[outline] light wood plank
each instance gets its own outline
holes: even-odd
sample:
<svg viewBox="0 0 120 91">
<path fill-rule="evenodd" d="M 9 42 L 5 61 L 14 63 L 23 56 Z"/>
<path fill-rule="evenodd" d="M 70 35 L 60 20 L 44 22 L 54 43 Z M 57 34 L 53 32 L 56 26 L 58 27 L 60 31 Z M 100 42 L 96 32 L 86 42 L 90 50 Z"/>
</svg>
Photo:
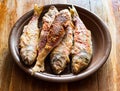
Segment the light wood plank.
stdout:
<svg viewBox="0 0 120 91">
<path fill-rule="evenodd" d="M 110 0 L 97 0 L 96 2 L 92 3 L 91 3 L 91 11 L 98 15 L 106 24 L 107 25 L 109 30 L 111 34 L 113 44 L 112 42 L 112 48 L 111 53 L 109 59 L 108 59 L 106 64 L 98 71 L 98 86 L 100 91 L 117 91 L 117 87 L 116 82 L 117 81 L 115 77 L 116 77 L 116 72 L 117 74 L 116 70 L 117 66 L 116 65 L 116 31 L 117 31 L 116 29 L 114 16 L 112 7 L 111 3 L 113 2 Z M 95 1 L 93 0 L 91 0 L 91 2 Z M 102 3 L 102 5 L 99 4 Z"/>
<path fill-rule="evenodd" d="M 14 5 L 10 5 L 12 6 L 8 8 L 9 5 L 7 0 L 3 0 L 1 1 L 0 2 L 0 90 L 3 91 L 8 91 L 10 81 L 12 66 L 12 62 L 13 58 L 12 60 L 11 56 L 9 52 L 8 45 L 8 38 L 10 31 L 10 30 L 15 22 L 16 15 L 13 9 Z M 14 15 L 14 18 L 10 17 L 13 15 Z"/>
<path fill-rule="evenodd" d="M 68 91 L 99 91 L 98 88 L 97 79 L 96 75 L 98 74 L 96 73 L 94 73 L 94 74 L 82 80 L 75 82 L 69 83 L 68 86 Z"/>
<path fill-rule="evenodd" d="M 74 5 L 85 8 L 86 9 L 90 10 L 90 0 L 67 0 L 68 3 L 72 5 Z"/>
<path fill-rule="evenodd" d="M 107 16 L 105 22 L 107 23 L 109 30 L 111 34 L 112 42 L 112 46 L 111 53 L 109 59 L 110 59 L 107 63 L 108 66 L 106 67 L 107 69 L 107 73 L 106 71 L 107 75 L 105 76 L 107 80 L 106 79 L 107 83 L 107 87 L 109 91 L 117 91 L 117 87 L 116 83 L 117 79 L 116 78 L 117 74 L 116 70 L 117 68 L 116 64 L 117 64 L 116 56 L 117 58 L 116 53 L 116 30 L 117 32 L 116 25 L 114 15 L 113 13 L 112 2 L 111 0 L 106 1 L 102 0 L 102 1 L 104 4 L 103 9 L 104 7 L 104 15 Z M 101 90 L 103 89 L 103 91 L 105 91 L 106 90 L 104 86 L 105 85 L 102 85 Z M 100 83 L 102 83 L 102 79 L 101 78 Z M 101 76 L 102 75 L 98 76 L 101 77 Z"/>
<path fill-rule="evenodd" d="M 112 0 L 113 14 L 114 12 L 115 19 L 116 29 L 117 27 L 116 31 L 117 29 L 116 34 L 116 66 L 115 64 L 116 68 L 116 75 L 115 79 L 117 79 L 115 81 L 116 85 L 117 89 L 116 87 L 117 91 L 119 91 L 120 89 L 120 65 L 119 67 L 120 61 L 119 62 L 120 52 L 120 0 Z"/>
</svg>

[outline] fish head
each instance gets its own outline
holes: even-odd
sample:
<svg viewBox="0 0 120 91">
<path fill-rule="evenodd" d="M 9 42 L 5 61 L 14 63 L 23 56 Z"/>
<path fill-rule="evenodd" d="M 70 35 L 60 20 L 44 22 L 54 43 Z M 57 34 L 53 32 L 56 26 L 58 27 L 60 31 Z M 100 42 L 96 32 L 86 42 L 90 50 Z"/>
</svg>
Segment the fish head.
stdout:
<svg viewBox="0 0 120 91">
<path fill-rule="evenodd" d="M 61 53 L 54 55 L 51 60 L 52 70 L 53 68 L 54 73 L 59 74 L 64 70 L 66 66 L 69 61 L 69 57 L 68 56 Z"/>
<path fill-rule="evenodd" d="M 72 62 L 72 71 L 74 74 L 78 74 L 79 72 L 87 67 L 90 61 L 91 57 L 88 53 L 84 52 L 82 52 L 77 55 L 73 55 Z"/>
</svg>

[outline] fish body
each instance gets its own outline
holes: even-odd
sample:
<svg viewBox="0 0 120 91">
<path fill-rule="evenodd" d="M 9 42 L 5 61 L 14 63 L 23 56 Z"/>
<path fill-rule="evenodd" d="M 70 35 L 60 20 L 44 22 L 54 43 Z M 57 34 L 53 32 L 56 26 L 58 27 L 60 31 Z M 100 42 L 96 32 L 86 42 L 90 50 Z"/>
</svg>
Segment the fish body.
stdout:
<svg viewBox="0 0 120 91">
<path fill-rule="evenodd" d="M 67 24 L 65 25 L 67 26 L 66 29 L 66 33 L 63 39 L 58 46 L 54 48 L 50 55 L 51 63 L 52 68 L 55 74 L 60 74 L 63 70 L 64 72 L 64 70 L 69 62 L 70 62 L 69 56 L 72 48 L 73 42 L 73 25 L 71 19 L 70 22 Z"/>
<path fill-rule="evenodd" d="M 45 46 L 47 41 L 47 37 L 49 33 L 49 30 L 54 20 L 54 19 L 58 12 L 57 8 L 55 6 L 51 6 L 48 11 L 49 12 L 46 12 L 42 19 L 42 25 L 41 32 L 39 40 L 38 51 L 39 51 L 38 56 L 41 51 Z"/>
<path fill-rule="evenodd" d="M 19 43 L 20 47 L 20 53 L 22 60 L 26 65 L 30 65 L 33 64 L 33 61 L 34 63 L 37 55 L 37 48 L 39 36 L 40 30 L 39 32 L 38 23 L 38 19 L 43 9 L 43 7 L 38 7 L 36 4 L 34 7 L 34 16 L 33 14 L 32 18 L 26 26 L 24 26 L 23 32 L 20 38 L 20 45 Z"/>
<path fill-rule="evenodd" d="M 81 70 L 85 69 L 89 64 L 93 53 L 92 45 L 92 41 L 91 34 L 90 30 L 88 30 L 80 18 L 75 8 L 76 7 L 72 7 L 72 9 L 70 9 L 72 13 L 73 21 L 75 26 L 74 33 L 74 38 L 73 45 L 74 43 L 73 48 L 71 52 L 72 54 L 72 71 L 74 74 L 78 74 Z"/>
<path fill-rule="evenodd" d="M 34 71 L 32 72 L 38 72 L 46 70 L 44 68 L 44 61 L 46 57 L 53 49 L 55 47 L 61 42 L 64 36 L 66 31 L 65 31 L 64 27 L 66 24 L 70 19 L 71 18 L 67 16 L 69 16 L 68 11 L 67 9 L 60 11 L 55 17 L 55 18 L 50 28 L 49 33 L 47 36 L 47 41 L 45 47 L 42 49 L 37 58 L 37 61 L 35 65 L 32 70 Z"/>
</svg>

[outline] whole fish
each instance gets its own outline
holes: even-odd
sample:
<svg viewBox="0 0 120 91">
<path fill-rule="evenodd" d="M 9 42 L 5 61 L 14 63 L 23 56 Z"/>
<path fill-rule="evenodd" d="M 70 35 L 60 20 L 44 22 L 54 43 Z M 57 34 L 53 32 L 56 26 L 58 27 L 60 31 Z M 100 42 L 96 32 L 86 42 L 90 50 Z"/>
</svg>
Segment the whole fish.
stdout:
<svg viewBox="0 0 120 91">
<path fill-rule="evenodd" d="M 24 26 L 23 32 L 20 38 L 20 44 L 19 42 L 20 48 L 20 53 L 22 60 L 26 65 L 30 65 L 33 64 L 33 61 L 34 63 L 37 55 L 37 48 L 39 36 L 40 31 L 38 27 L 38 19 L 43 9 L 43 7 L 38 7 L 35 3 L 34 10 L 34 16 L 33 14 L 32 18 L 26 26 Z"/>
<path fill-rule="evenodd" d="M 72 6 L 72 9 L 70 9 L 72 16 L 75 27 L 74 34 L 73 48 L 71 52 L 72 54 L 72 71 L 74 74 L 78 74 L 79 72 L 87 67 L 90 62 L 93 52 L 92 46 L 91 31 L 86 28 L 86 27 L 80 18 L 74 6 Z"/>
<path fill-rule="evenodd" d="M 66 33 L 63 39 L 58 46 L 54 48 L 50 55 L 51 63 L 52 68 L 55 74 L 59 74 L 65 69 L 67 65 L 70 61 L 69 56 L 72 48 L 73 42 L 73 27 L 74 27 L 72 23 L 70 11 L 69 13 L 68 11 L 70 19 L 68 23 L 66 23 Z"/>
<path fill-rule="evenodd" d="M 38 49 L 38 53 L 37 62 L 40 58 L 41 53 L 42 55 L 42 50 L 43 50 L 45 46 L 47 41 L 47 37 L 49 33 L 50 28 L 53 22 L 56 15 L 57 13 L 58 15 L 58 11 L 56 7 L 54 6 L 50 6 L 49 10 L 47 11 L 49 12 L 46 12 L 42 19 L 42 26 L 39 40 Z M 40 71 L 44 71 L 44 67 L 41 67 Z"/>
<path fill-rule="evenodd" d="M 69 12 L 66 8 L 65 10 L 60 11 L 55 17 L 55 18 L 50 28 L 49 33 L 47 36 L 47 41 L 45 47 L 42 49 L 37 58 L 37 61 L 35 65 L 32 70 L 33 70 L 33 73 L 36 72 L 44 71 L 45 70 L 44 65 L 44 61 L 47 56 L 52 50 L 52 49 L 58 45 L 62 40 L 64 36 L 66 31 L 64 29 L 65 24 L 66 26 L 67 21 L 71 20 L 70 19 L 68 11 Z"/>
</svg>

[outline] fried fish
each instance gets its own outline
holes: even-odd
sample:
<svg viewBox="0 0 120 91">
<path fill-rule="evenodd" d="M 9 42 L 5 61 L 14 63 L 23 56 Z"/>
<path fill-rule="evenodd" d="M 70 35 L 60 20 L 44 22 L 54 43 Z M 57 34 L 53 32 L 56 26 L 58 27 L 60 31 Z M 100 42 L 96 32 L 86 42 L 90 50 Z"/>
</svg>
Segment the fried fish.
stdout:
<svg viewBox="0 0 120 91">
<path fill-rule="evenodd" d="M 71 9 L 70 9 L 72 16 L 75 27 L 74 34 L 73 48 L 71 52 L 72 54 L 72 72 L 75 74 L 77 74 L 82 70 L 87 67 L 90 62 L 93 52 L 92 45 L 91 31 L 86 28 L 86 27 L 80 18 L 74 6 L 73 5 Z"/>
<path fill-rule="evenodd" d="M 23 32 L 20 38 L 20 45 L 19 43 L 20 47 L 20 53 L 22 60 L 26 65 L 31 65 L 34 61 L 35 63 L 35 61 L 37 54 L 37 48 L 39 36 L 40 31 L 38 27 L 38 19 L 43 9 L 43 7 L 38 7 L 35 3 L 34 10 L 34 16 L 33 14 L 32 18 L 26 26 L 24 26 Z"/>
<path fill-rule="evenodd" d="M 56 15 L 54 20 L 50 28 L 49 33 L 47 36 L 47 41 L 45 47 L 42 49 L 37 58 L 37 61 L 35 65 L 32 70 L 33 70 L 33 73 L 36 72 L 44 71 L 45 70 L 44 65 L 44 61 L 47 55 L 51 52 L 53 48 L 57 46 L 62 40 L 64 36 L 66 31 L 64 29 L 65 24 L 70 20 L 70 18 L 68 12 L 70 12 L 66 9 L 64 10 L 62 10 Z"/>
<path fill-rule="evenodd" d="M 69 62 L 70 62 L 69 56 L 72 48 L 73 42 L 73 27 L 74 27 L 72 23 L 71 16 L 70 12 L 68 12 L 69 16 L 67 17 L 70 17 L 70 21 L 69 19 L 68 23 L 66 23 L 66 33 L 63 39 L 58 46 L 54 48 L 54 49 L 51 53 L 50 55 L 51 63 L 52 68 L 55 74 L 60 74 L 63 70 L 64 72 L 64 70 Z"/>
</svg>

